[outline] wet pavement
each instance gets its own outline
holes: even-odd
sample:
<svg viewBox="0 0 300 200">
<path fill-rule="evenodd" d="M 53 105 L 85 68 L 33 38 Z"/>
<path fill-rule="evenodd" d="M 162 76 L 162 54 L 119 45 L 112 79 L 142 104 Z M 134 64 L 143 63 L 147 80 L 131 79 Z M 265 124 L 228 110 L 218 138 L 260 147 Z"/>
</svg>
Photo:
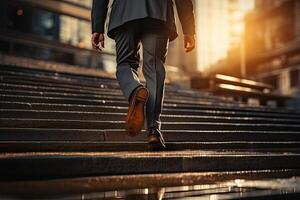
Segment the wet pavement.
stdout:
<svg viewBox="0 0 300 200">
<path fill-rule="evenodd" d="M 253 199 L 262 198 L 271 199 L 276 198 L 293 199 L 300 198 L 300 177 L 294 177 L 287 179 L 254 180 L 237 179 L 221 183 L 214 184 L 185 186 L 173 187 L 151 188 L 138 189 L 132 190 L 110 191 L 98 193 L 84 194 L 73 198 L 84 199 L 135 199 L 160 200 L 167 199 L 200 200 L 234 199 L 253 198 Z"/>
<path fill-rule="evenodd" d="M 105 199 L 109 200 L 118 199 L 141 200 L 183 199 L 187 200 L 202 199 L 216 200 L 219 199 L 300 199 L 300 175 L 299 170 L 259 170 L 257 171 L 221 172 L 193 173 L 179 173 L 159 174 L 137 175 L 88 177 L 79 178 L 30 181 L 0 182 L 0 199 L 6 199 L 10 200 L 17 199 L 42 199 L 65 200 L 73 199 L 77 200 L 95 199 L 100 200 Z"/>
</svg>

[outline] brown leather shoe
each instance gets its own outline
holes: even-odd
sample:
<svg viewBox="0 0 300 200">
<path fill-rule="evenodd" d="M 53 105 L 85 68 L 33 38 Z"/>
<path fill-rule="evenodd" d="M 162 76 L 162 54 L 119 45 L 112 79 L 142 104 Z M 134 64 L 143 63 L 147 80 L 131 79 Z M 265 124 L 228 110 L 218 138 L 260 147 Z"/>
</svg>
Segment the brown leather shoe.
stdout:
<svg viewBox="0 0 300 200">
<path fill-rule="evenodd" d="M 154 129 L 149 132 L 148 137 L 147 137 L 150 150 L 155 151 L 161 151 L 166 149 L 166 147 L 164 139 L 162 134 L 159 129 Z"/>
<path fill-rule="evenodd" d="M 125 128 L 127 131 L 128 135 L 133 137 L 139 134 L 141 131 L 144 125 L 145 115 L 145 106 L 148 99 L 149 93 L 146 87 L 142 86 L 138 86 L 133 92 L 133 93 L 130 98 L 130 103 L 127 115 L 126 117 Z"/>
</svg>

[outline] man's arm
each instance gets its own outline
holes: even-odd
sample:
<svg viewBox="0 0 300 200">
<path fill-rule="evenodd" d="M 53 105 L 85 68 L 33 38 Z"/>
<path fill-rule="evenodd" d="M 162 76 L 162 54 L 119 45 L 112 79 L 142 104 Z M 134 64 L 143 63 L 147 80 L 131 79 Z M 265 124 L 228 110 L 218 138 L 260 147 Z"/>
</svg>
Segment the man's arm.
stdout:
<svg viewBox="0 0 300 200">
<path fill-rule="evenodd" d="M 195 47 L 195 20 L 193 8 L 193 4 L 191 0 L 175 0 L 177 10 L 179 18 L 181 23 L 184 36 L 184 43 L 185 51 L 188 52 L 192 51 Z"/>
<path fill-rule="evenodd" d="M 108 7 L 109 0 L 93 0 L 92 10 L 91 14 L 92 32 L 92 37 L 91 39 L 92 45 L 95 50 L 102 51 L 102 48 L 104 48 L 104 28 L 107 15 Z"/>
<path fill-rule="evenodd" d="M 93 0 L 91 16 L 92 26 L 92 32 L 103 33 L 104 33 L 104 28 L 107 15 L 108 7 L 109 0 Z"/>
</svg>

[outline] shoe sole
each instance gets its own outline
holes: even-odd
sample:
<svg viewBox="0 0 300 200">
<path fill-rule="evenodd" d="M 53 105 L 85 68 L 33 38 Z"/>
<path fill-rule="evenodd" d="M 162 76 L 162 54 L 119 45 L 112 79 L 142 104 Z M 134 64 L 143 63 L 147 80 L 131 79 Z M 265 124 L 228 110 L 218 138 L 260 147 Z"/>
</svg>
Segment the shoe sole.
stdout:
<svg viewBox="0 0 300 200">
<path fill-rule="evenodd" d="M 152 136 L 148 137 L 148 141 L 149 149 L 153 151 L 161 151 L 166 149 L 166 147 L 161 140 L 156 137 L 153 136 L 151 137 Z"/>
<path fill-rule="evenodd" d="M 125 125 L 125 129 L 126 129 L 129 136 L 133 137 L 138 135 L 141 131 L 144 125 L 145 117 L 145 106 L 148 99 L 149 93 L 147 89 L 148 88 L 143 87 L 142 88 L 138 88 L 133 95 L 133 99 L 129 108 L 126 119 Z"/>
</svg>

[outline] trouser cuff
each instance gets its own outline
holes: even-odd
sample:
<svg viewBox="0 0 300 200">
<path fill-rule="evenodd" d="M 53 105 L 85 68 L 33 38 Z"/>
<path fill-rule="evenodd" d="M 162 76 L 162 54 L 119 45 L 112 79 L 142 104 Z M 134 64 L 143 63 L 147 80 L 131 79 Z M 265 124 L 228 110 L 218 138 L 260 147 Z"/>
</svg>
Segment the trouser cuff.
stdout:
<svg viewBox="0 0 300 200">
<path fill-rule="evenodd" d="M 132 93 L 137 87 L 142 86 L 144 85 L 138 82 L 133 82 L 125 86 L 123 92 L 124 90 L 124 94 L 128 101 L 129 103 L 130 101 L 130 97 Z"/>
</svg>

